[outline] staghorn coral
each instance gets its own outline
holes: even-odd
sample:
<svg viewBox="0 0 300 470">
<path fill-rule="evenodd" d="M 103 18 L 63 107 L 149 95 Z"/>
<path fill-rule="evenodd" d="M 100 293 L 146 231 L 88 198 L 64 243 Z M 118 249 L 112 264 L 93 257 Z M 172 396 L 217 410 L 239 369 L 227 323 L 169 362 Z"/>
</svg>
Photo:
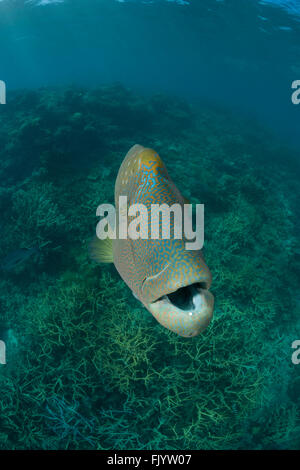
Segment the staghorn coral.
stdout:
<svg viewBox="0 0 300 470">
<path fill-rule="evenodd" d="M 0 196 L 2 214 L 0 252 L 2 257 L 17 246 L 30 246 L 38 240 L 42 254 L 8 275 L 0 272 L 0 328 L 12 330 L 17 343 L 9 349 L 8 363 L 0 374 L 0 446 L 4 449 L 86 449 L 217 449 L 297 447 L 299 423 L 298 374 L 290 365 L 290 341 L 299 331 L 296 321 L 299 306 L 293 293 L 298 286 L 298 272 L 294 254 L 298 185 L 295 177 L 279 158 L 281 148 L 253 124 L 237 119 L 225 112 L 204 107 L 196 111 L 170 97 L 140 98 L 118 85 L 91 91 L 82 89 L 42 90 L 31 95 L 15 94 L 12 101 L 13 113 L 3 118 L 5 134 L 0 170 L 3 181 Z M 112 268 L 96 266 L 88 260 L 86 247 L 96 225 L 95 209 L 101 202 L 113 202 L 114 181 L 123 153 L 137 140 L 159 150 L 182 193 L 194 202 L 205 202 L 206 232 L 205 255 L 213 274 L 213 290 L 216 297 L 215 319 L 209 329 L 200 337 L 187 341 L 163 330 L 137 302 Z M 282 281 L 288 280 L 286 295 L 282 295 Z"/>
</svg>

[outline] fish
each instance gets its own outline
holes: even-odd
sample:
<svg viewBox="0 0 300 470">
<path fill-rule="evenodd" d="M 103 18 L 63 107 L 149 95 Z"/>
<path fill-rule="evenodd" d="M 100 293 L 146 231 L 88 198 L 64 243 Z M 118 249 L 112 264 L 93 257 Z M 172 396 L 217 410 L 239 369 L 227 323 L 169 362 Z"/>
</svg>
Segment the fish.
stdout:
<svg viewBox="0 0 300 470">
<path fill-rule="evenodd" d="M 169 239 L 154 239 L 110 238 L 102 240 L 95 236 L 91 241 L 89 247 L 90 257 L 98 263 L 113 263 L 121 277 L 131 290 L 134 295 L 162 326 L 182 337 L 190 338 L 199 335 L 209 324 L 213 316 L 214 297 L 210 290 L 212 279 L 211 272 L 206 264 L 201 250 L 190 250 L 186 249 L 184 237 L 178 239 L 172 234 Z M 176 203 L 183 207 L 186 201 L 170 177 L 165 165 L 156 151 L 136 144 L 127 153 L 119 169 L 115 185 L 116 224 L 123 210 L 119 205 L 120 196 L 127 196 L 128 206 L 132 204 L 143 204 L 148 208 L 153 204 L 166 204 L 171 205 Z M 128 216 L 128 225 L 132 219 Z"/>
<path fill-rule="evenodd" d="M 39 247 L 40 246 L 36 245 L 31 248 L 27 249 L 28 248 L 20 248 L 16 250 L 13 251 L 3 258 L 0 264 L 0 266 L 1 270 L 6 271 L 10 271 L 14 269 L 14 268 L 27 260 L 32 256 L 39 253 Z"/>
</svg>

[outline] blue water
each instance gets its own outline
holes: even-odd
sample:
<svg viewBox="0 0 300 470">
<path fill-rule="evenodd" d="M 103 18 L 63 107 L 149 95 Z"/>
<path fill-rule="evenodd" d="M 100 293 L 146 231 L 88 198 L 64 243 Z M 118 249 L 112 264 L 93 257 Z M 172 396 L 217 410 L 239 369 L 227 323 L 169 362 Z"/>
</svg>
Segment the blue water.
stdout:
<svg viewBox="0 0 300 470">
<path fill-rule="evenodd" d="M 194 103 L 203 99 L 256 117 L 294 145 L 298 144 L 299 109 L 291 104 L 291 82 L 299 78 L 300 72 L 299 67 L 300 9 L 298 1 L 291 2 L 243 0 L 239 1 L 123 1 L 107 0 L 39 1 L 16 1 L 3 0 L 0 5 L 1 79 L 6 81 L 8 89 L 70 84 L 91 86 L 118 81 L 142 93 L 170 92 L 183 97 Z"/>
</svg>

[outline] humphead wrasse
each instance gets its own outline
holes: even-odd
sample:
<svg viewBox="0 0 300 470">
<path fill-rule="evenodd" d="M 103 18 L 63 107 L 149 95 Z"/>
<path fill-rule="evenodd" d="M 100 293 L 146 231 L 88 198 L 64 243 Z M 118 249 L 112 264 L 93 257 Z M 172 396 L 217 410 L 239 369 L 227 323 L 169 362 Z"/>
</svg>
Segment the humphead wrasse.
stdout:
<svg viewBox="0 0 300 470">
<path fill-rule="evenodd" d="M 209 289 L 211 285 L 211 274 L 200 250 L 187 250 L 184 238 L 177 239 L 172 236 L 168 239 L 141 239 L 121 238 L 101 240 L 95 236 L 90 245 L 90 253 L 92 258 L 98 262 L 113 262 L 122 278 L 132 291 L 135 296 L 151 313 L 161 325 L 183 337 L 192 337 L 198 335 L 208 326 L 213 314 L 214 298 Z M 128 206 L 135 204 L 142 204 L 150 209 L 151 204 L 166 204 L 170 206 L 176 203 L 183 207 L 185 200 L 169 176 L 166 168 L 162 160 L 154 150 L 135 145 L 128 152 L 119 170 L 115 186 L 116 221 L 118 225 L 119 211 L 119 196 L 127 196 Z M 128 216 L 128 225 L 131 220 Z"/>
</svg>

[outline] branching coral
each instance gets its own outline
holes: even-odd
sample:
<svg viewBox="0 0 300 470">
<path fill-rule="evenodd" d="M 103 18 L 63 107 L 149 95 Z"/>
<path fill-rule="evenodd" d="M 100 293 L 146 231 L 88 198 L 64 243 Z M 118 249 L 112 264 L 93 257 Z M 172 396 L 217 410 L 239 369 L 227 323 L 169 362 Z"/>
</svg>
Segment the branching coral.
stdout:
<svg viewBox="0 0 300 470">
<path fill-rule="evenodd" d="M 96 90 L 44 90 L 21 98 L 17 93 L 12 101 L 14 115 L 3 120 L 6 138 L 0 166 L 0 173 L 6 183 L 0 190 L 0 205 L 2 211 L 0 253 L 2 258 L 17 247 L 30 247 L 38 241 L 41 255 L 26 261 L 19 270 L 0 274 L 0 328 L 12 330 L 16 342 L 8 346 L 8 361 L 0 376 L 0 448 L 29 448 L 165 449 L 296 448 L 299 427 L 298 375 L 291 368 L 290 349 L 291 327 L 296 333 L 297 301 L 293 292 L 299 287 L 294 254 L 298 183 L 283 163 L 261 164 L 261 155 L 271 155 L 276 147 L 269 148 L 264 132 L 220 111 L 203 109 L 197 112 L 175 99 L 160 97 L 141 99 L 117 85 Z M 192 201 L 205 203 L 206 232 L 205 256 L 213 275 L 212 289 L 216 297 L 215 318 L 208 330 L 198 337 L 186 341 L 163 329 L 134 298 L 112 267 L 97 266 L 88 260 L 87 244 L 96 226 L 95 208 L 102 202 L 113 202 L 113 185 L 122 156 L 135 141 L 153 146 L 160 152 L 181 192 Z M 260 136 L 252 144 L 251 134 Z M 27 151 L 32 141 L 32 155 Z"/>
</svg>

